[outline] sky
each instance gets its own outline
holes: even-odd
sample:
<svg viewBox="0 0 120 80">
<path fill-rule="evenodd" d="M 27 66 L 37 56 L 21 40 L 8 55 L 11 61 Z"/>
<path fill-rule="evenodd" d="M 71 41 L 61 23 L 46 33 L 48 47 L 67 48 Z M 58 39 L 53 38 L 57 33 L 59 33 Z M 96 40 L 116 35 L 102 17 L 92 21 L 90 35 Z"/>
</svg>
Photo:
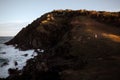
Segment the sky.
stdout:
<svg viewBox="0 0 120 80">
<path fill-rule="evenodd" d="M 75 10 L 84 9 L 89 10 L 106 11 L 112 11 L 112 12 L 116 11 L 120 11 L 120 5 L 119 7 L 120 1 L 120 0 L 0 0 L 0 36 L 15 36 L 21 29 L 29 24 L 34 20 L 42 15 L 47 12 L 49 12 L 53 10 L 62 9 L 71 9 Z"/>
</svg>

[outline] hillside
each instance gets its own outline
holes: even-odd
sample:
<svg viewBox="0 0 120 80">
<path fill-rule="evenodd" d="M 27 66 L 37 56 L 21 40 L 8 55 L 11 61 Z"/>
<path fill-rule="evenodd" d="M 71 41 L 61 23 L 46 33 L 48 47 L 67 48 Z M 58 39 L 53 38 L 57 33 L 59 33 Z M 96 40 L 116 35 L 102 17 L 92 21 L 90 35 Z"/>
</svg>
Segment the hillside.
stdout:
<svg viewBox="0 0 120 80">
<path fill-rule="evenodd" d="M 11 76 L 6 79 L 11 80 L 62 80 L 120 80 L 119 73 L 120 75 L 120 69 L 119 71 L 120 63 L 120 13 L 118 12 L 107 12 L 103 11 L 95 12 L 97 11 L 76 10 L 77 11 L 69 10 L 55 10 L 53 11 L 45 14 L 39 18 L 34 21 L 26 27 L 21 30 L 13 39 L 6 43 L 5 44 L 9 45 L 13 45 L 17 48 L 22 49 L 20 50 L 36 49 L 34 50 L 40 54 L 33 59 L 29 60 L 28 60 L 27 64 L 22 71 L 13 70 L 12 73 L 10 70 Z M 46 51 L 43 53 L 39 53 L 38 49 L 43 49 Z"/>
</svg>

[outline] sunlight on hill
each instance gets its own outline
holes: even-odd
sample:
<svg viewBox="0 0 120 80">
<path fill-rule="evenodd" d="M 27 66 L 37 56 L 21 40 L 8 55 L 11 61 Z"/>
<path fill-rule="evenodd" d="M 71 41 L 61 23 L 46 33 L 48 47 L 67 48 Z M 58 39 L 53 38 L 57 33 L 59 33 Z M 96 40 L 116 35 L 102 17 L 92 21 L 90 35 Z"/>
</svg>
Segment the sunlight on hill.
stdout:
<svg viewBox="0 0 120 80">
<path fill-rule="evenodd" d="M 43 23 L 43 24 L 48 22 L 49 21 L 45 20 L 41 22 Z"/>
<path fill-rule="evenodd" d="M 111 39 L 111 40 L 116 42 L 120 42 L 120 36 L 112 34 L 103 33 L 102 35 L 107 38 Z"/>
</svg>

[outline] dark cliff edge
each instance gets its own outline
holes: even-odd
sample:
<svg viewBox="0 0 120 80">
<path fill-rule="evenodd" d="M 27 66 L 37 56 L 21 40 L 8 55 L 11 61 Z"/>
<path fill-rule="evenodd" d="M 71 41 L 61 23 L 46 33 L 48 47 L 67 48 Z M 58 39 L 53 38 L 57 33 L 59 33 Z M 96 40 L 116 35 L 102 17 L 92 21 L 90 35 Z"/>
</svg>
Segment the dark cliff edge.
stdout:
<svg viewBox="0 0 120 80">
<path fill-rule="evenodd" d="M 44 53 L 40 53 L 33 59 L 31 59 L 27 61 L 27 65 L 20 71 L 14 69 L 10 69 L 9 71 L 10 75 L 9 77 L 5 79 L 0 79 L 3 80 L 120 80 L 120 68 L 119 70 L 120 64 L 120 12 L 112 12 L 98 11 L 76 10 L 54 10 L 54 11 L 47 13 L 43 15 L 39 18 L 34 21 L 26 27 L 21 30 L 13 39 L 5 43 L 7 45 L 15 45 L 17 49 L 18 48 L 22 50 L 35 49 L 35 50 L 40 49 L 44 49 L 45 51 Z"/>
</svg>

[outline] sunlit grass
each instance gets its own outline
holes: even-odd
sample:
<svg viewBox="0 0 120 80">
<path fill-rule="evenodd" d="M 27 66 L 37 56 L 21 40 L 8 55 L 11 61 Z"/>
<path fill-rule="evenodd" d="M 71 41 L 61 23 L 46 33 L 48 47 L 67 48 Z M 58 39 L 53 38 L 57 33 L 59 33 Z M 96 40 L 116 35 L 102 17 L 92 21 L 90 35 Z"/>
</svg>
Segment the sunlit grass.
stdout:
<svg viewBox="0 0 120 80">
<path fill-rule="evenodd" d="M 116 42 L 120 42 L 120 36 L 114 34 L 110 34 L 104 33 L 102 35 L 107 38 L 111 39 L 111 40 Z"/>
</svg>

